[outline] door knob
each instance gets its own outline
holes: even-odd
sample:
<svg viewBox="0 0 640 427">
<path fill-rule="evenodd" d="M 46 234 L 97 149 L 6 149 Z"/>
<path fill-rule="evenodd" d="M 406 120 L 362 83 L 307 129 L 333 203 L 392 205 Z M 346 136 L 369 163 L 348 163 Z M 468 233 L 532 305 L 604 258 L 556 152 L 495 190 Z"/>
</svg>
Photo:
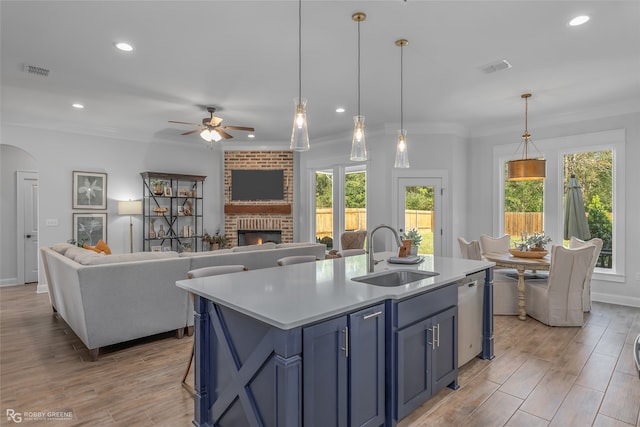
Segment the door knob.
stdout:
<svg viewBox="0 0 640 427">
<path fill-rule="evenodd" d="M 27 233 L 26 238 L 31 238 L 32 237 L 29 233 L 28 235 Z"/>
</svg>

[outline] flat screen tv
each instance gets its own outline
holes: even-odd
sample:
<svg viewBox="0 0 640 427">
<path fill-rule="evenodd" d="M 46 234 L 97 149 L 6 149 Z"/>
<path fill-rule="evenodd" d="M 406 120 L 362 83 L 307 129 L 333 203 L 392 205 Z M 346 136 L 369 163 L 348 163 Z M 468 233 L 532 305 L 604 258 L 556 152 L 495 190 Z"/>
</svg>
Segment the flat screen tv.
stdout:
<svg viewBox="0 0 640 427">
<path fill-rule="evenodd" d="M 231 200 L 284 200 L 284 170 L 231 170 Z"/>
</svg>

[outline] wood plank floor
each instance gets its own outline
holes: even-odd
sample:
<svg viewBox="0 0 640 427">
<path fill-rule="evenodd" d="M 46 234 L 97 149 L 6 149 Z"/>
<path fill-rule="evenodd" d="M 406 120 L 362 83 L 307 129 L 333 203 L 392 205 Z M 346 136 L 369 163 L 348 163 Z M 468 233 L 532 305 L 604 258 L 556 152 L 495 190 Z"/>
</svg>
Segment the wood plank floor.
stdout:
<svg viewBox="0 0 640 427">
<path fill-rule="evenodd" d="M 459 378 L 460 390 L 445 389 L 398 424 L 402 427 L 417 426 L 583 426 L 640 427 L 640 381 L 632 360 L 632 341 L 640 332 L 640 309 L 596 303 L 583 328 L 549 328 L 532 319 L 522 322 L 515 316 L 495 316 L 495 359 L 488 361 L 475 359 L 461 369 Z M 97 362 L 91 362 L 87 350 L 64 322 L 53 315 L 46 294 L 35 294 L 35 285 L 0 288 L 0 426 L 18 424 L 7 419 L 8 409 L 24 415 L 30 412 L 64 411 L 71 414 L 71 420 L 28 421 L 25 417 L 20 424 L 55 426 L 190 426 L 193 415 L 193 400 L 179 384 L 191 351 L 191 338 L 177 339 L 170 333 L 107 348 Z"/>
</svg>

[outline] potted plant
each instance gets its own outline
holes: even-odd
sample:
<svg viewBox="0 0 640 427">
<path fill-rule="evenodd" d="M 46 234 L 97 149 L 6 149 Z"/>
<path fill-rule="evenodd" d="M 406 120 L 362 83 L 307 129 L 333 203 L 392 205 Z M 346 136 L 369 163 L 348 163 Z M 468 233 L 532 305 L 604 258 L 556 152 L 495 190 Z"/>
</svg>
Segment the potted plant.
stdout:
<svg viewBox="0 0 640 427">
<path fill-rule="evenodd" d="M 411 228 L 403 233 L 402 238 L 404 240 L 411 240 L 412 242 L 411 255 L 417 255 L 419 246 L 420 246 L 422 240 L 422 236 L 419 232 L 417 228 Z"/>
<path fill-rule="evenodd" d="M 151 188 L 152 192 L 156 195 L 163 195 L 164 193 L 164 181 L 157 179 L 152 179 L 150 180 Z"/>
<path fill-rule="evenodd" d="M 207 242 L 210 246 L 210 250 L 214 250 L 222 248 L 226 246 L 228 242 L 225 236 L 220 235 L 219 230 L 213 235 L 209 235 L 206 231 L 202 237 L 203 242 Z"/>
<path fill-rule="evenodd" d="M 532 235 L 526 237 L 524 241 L 530 251 L 546 251 L 546 245 L 551 241 L 550 237 L 545 235 L 544 232 L 540 233 L 536 232 Z"/>
</svg>

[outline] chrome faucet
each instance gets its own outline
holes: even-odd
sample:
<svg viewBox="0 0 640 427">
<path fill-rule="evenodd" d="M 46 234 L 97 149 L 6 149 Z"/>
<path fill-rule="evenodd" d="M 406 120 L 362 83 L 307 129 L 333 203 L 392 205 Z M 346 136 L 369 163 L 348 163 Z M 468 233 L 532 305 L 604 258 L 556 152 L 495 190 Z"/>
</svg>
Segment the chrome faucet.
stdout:
<svg viewBox="0 0 640 427">
<path fill-rule="evenodd" d="M 402 247 L 402 242 L 397 231 L 393 228 L 387 225 L 377 225 L 372 231 L 368 233 L 367 239 L 368 261 L 368 267 L 367 265 L 368 272 L 374 272 L 375 263 L 373 249 L 373 237 L 376 231 L 382 228 L 389 229 L 393 234 L 399 247 Z"/>
</svg>

